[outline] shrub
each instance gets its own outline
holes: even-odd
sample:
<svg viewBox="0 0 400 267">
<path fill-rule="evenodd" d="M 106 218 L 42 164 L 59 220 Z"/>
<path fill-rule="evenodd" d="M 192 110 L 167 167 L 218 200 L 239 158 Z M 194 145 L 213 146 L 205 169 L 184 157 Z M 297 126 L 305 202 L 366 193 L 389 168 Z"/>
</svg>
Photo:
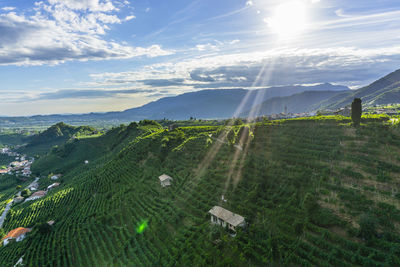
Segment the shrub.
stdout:
<svg viewBox="0 0 400 267">
<path fill-rule="evenodd" d="M 21 191 L 21 196 L 27 198 L 25 197 L 29 197 L 31 195 L 31 191 L 29 189 L 25 189 Z"/>
<path fill-rule="evenodd" d="M 359 236 L 368 241 L 374 238 L 377 234 L 376 227 L 377 229 L 377 223 L 376 219 L 369 214 L 363 214 L 360 218 L 359 224 L 360 226 L 359 232 Z"/>
</svg>

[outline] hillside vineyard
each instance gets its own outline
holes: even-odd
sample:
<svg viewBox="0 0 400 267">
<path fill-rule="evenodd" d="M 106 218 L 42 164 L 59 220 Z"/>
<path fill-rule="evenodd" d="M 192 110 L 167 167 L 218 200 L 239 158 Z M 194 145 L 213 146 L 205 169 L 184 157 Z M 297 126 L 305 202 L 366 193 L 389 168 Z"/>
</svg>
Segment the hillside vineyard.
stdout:
<svg viewBox="0 0 400 267">
<path fill-rule="evenodd" d="M 364 118 L 361 126 L 356 128 L 351 125 L 348 118 L 338 116 L 278 121 L 218 126 L 191 126 L 167 130 L 156 122 L 148 121 L 117 127 L 103 134 L 91 130 L 64 140 L 33 163 L 32 172 L 39 177 L 39 191 L 54 183 L 51 177 L 55 174 L 63 174 L 56 180 L 59 184 L 38 200 L 13 204 L 4 222 L 2 236 L 15 228 L 22 227 L 32 229 L 22 241 L 10 243 L 0 248 L 0 266 L 12 266 L 22 257 L 25 266 L 193 266 L 264 266 L 268 265 L 287 266 L 400 266 L 400 194 L 397 190 L 400 177 L 400 129 L 385 117 Z M 234 234 L 230 230 L 211 223 L 209 211 L 213 206 L 220 206 L 246 218 L 246 227 L 238 227 Z M 20 182 L 10 175 L 1 176 L 0 213 L 19 190 L 16 185 L 26 186 L 33 181 Z M 159 177 L 162 173 L 174 178 L 169 186 L 161 187 Z M 32 152 L 38 143 L 43 150 L 43 144 L 38 138 L 25 148 Z M 7 162 L 7 156 L 0 156 L 1 162 Z M 60 132 L 67 126 L 59 124 Z M 53 222 L 51 226 L 43 227 L 49 221 Z"/>
</svg>

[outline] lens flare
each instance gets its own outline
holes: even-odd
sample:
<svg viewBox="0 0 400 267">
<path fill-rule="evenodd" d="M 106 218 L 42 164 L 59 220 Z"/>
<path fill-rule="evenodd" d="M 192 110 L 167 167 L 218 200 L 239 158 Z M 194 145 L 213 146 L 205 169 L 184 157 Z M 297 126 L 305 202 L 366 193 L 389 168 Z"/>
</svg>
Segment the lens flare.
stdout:
<svg viewBox="0 0 400 267">
<path fill-rule="evenodd" d="M 136 232 L 139 234 L 143 233 L 147 228 L 148 227 L 148 223 L 147 220 L 142 221 L 138 226 L 137 225 Z"/>
</svg>

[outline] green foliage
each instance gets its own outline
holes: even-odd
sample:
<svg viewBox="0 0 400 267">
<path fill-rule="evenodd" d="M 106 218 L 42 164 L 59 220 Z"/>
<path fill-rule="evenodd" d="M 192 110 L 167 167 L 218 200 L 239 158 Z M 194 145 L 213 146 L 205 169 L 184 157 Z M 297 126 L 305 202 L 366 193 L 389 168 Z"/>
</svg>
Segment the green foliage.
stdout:
<svg viewBox="0 0 400 267">
<path fill-rule="evenodd" d="M 234 144 L 235 143 L 236 135 L 235 131 L 232 127 L 232 130 L 231 128 L 227 135 L 227 139 L 230 144 Z"/>
<path fill-rule="evenodd" d="M 238 118 L 239 119 L 236 119 L 234 120 L 234 124 L 232 125 L 239 126 L 237 125 L 242 125 L 243 123 L 243 121 L 242 120 Z"/>
<path fill-rule="evenodd" d="M 355 126 L 359 126 L 361 121 L 362 109 L 362 102 L 360 98 L 355 98 L 352 103 L 351 108 L 351 116 L 353 123 Z"/>
<path fill-rule="evenodd" d="M 363 238 L 368 241 L 376 237 L 377 233 L 377 222 L 375 218 L 368 214 L 364 214 L 360 217 L 359 226 L 360 224 L 359 236 Z"/>
<path fill-rule="evenodd" d="M 388 189 L 395 188 L 400 165 L 396 157 L 400 144 L 397 140 L 398 129 L 377 120 L 356 129 L 349 127 L 350 120 L 336 116 L 318 118 L 261 122 L 255 124 L 223 127 L 208 125 L 179 127 L 170 131 L 153 124 L 120 125 L 99 136 L 67 140 L 45 156 L 41 156 L 32 167 L 41 178 L 40 183 L 43 188 L 53 182 L 45 175 L 53 173 L 63 173 L 62 183 L 43 198 L 13 206 L 4 223 L 5 233 L 17 227 L 34 227 L 25 240 L 0 248 L 0 266 L 12 266 L 23 255 L 26 266 L 299 266 L 380 266 L 388 264 L 396 267 L 399 260 L 399 234 L 396 227 L 400 222 L 400 212 L 395 194 Z M 220 205 L 245 217 L 248 225 L 233 237 L 225 230 L 211 224 L 208 212 L 213 205 Z M 16 185 L 21 184 L 24 188 L 30 181 L 18 182 L 14 176 L 1 176 L 7 187 L 0 188 L 0 213 L 8 201 L 16 192 Z M 232 144 L 248 138 L 250 145 L 245 150 L 234 150 L 228 144 L 215 140 L 225 131 L 232 131 L 230 140 Z M 166 189 L 160 186 L 158 176 L 164 173 L 173 177 L 172 185 Z M 380 172 L 393 178 L 376 183 Z M 56 220 L 56 224 L 50 228 L 44 225 L 48 220 Z M 87 166 L 82 162 L 87 159 L 91 161 Z M 221 201 L 221 195 L 225 195 L 226 202 Z M 359 224 L 360 230 L 352 226 Z"/>
<path fill-rule="evenodd" d="M 52 230 L 52 226 L 50 226 L 47 222 L 44 222 L 40 223 L 35 226 L 40 234 L 45 235 L 49 234 Z"/>
<path fill-rule="evenodd" d="M 318 212 L 319 206 L 317 202 L 317 199 L 314 194 L 308 193 L 307 193 L 304 198 L 303 205 L 304 208 L 307 214 L 307 215 L 311 216 L 316 213 Z"/>
<path fill-rule="evenodd" d="M 141 126 L 147 126 L 149 125 L 161 127 L 161 125 L 157 122 L 153 120 L 148 120 L 146 119 L 139 122 L 140 127 Z"/>
<path fill-rule="evenodd" d="M 25 198 L 30 196 L 32 194 L 30 190 L 29 189 L 25 189 L 21 191 L 21 196 Z"/>
</svg>

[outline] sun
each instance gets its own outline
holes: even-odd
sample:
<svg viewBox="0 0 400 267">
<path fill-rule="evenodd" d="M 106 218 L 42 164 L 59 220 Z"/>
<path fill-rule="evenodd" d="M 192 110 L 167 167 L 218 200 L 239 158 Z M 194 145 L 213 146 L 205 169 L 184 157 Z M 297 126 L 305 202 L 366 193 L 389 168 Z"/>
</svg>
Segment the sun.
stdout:
<svg viewBox="0 0 400 267">
<path fill-rule="evenodd" d="M 278 34 L 280 38 L 285 39 L 291 39 L 299 35 L 306 29 L 307 23 L 307 10 L 306 6 L 303 2 L 299 1 L 291 1 L 280 5 L 276 7 L 272 17 L 267 21 L 269 26 L 274 33 Z"/>
</svg>

